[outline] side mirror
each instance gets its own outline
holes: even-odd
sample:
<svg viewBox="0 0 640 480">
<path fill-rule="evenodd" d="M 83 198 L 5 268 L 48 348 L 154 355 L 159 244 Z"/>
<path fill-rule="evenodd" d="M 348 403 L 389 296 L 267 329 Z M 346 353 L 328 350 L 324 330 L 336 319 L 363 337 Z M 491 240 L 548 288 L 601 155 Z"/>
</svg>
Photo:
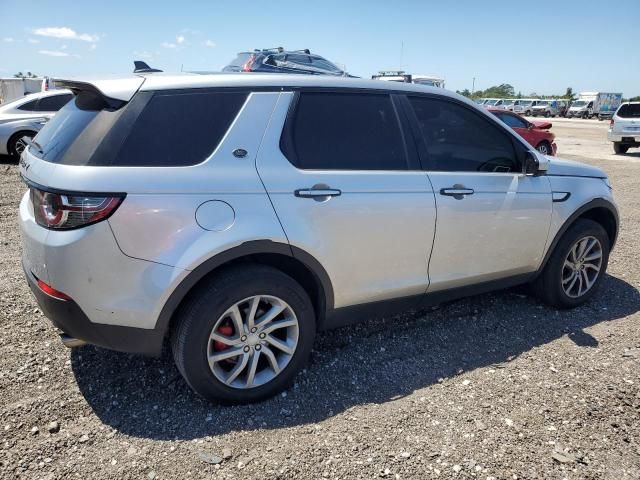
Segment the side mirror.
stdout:
<svg viewBox="0 0 640 480">
<path fill-rule="evenodd" d="M 544 174 L 548 169 L 549 161 L 545 156 L 532 151 L 527 151 L 525 156 L 523 168 L 525 175 L 529 175 L 532 176 Z"/>
</svg>

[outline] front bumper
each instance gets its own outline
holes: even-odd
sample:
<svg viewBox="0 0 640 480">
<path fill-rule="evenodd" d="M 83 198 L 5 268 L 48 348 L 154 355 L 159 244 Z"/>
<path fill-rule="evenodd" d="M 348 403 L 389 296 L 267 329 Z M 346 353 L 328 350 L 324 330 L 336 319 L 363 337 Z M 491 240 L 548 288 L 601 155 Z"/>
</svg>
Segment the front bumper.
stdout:
<svg viewBox="0 0 640 480">
<path fill-rule="evenodd" d="M 161 354 L 164 336 L 164 332 L 154 329 L 145 329 L 113 325 L 92 323 L 79 306 L 72 300 L 61 300 L 50 296 L 45 293 L 37 286 L 35 278 L 27 269 L 23 262 L 23 267 L 27 281 L 35 297 L 40 308 L 46 317 L 51 321 L 53 325 L 64 333 L 76 339 L 99 346 L 118 351 L 156 356 Z"/>
</svg>

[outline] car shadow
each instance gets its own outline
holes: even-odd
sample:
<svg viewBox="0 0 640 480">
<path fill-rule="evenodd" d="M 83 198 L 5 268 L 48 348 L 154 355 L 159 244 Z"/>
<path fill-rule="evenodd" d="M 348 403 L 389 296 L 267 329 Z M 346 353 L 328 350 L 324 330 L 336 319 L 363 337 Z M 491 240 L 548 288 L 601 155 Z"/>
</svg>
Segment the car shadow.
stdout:
<svg viewBox="0 0 640 480">
<path fill-rule="evenodd" d="M 0 155 L 0 165 L 17 165 L 19 160 L 15 157 L 7 155 Z"/>
<path fill-rule="evenodd" d="M 239 406 L 214 405 L 203 400 L 191 391 L 174 366 L 169 353 L 155 359 L 113 352 L 90 346 L 72 350 L 71 363 L 79 387 L 86 400 L 103 423 L 131 436 L 165 440 L 202 438 L 232 431 L 279 428 L 315 423 L 360 404 L 389 402 L 462 372 L 506 363 L 536 347 L 566 336 L 580 348 L 597 348 L 599 342 L 584 329 L 605 322 L 613 322 L 640 310 L 640 293 L 633 286 L 618 278 L 606 276 L 598 295 L 585 305 L 573 310 L 560 311 L 546 307 L 515 289 L 465 299 L 445 304 L 425 312 L 416 312 L 385 319 L 372 320 L 318 335 L 310 365 L 296 378 L 296 384 L 285 393 L 258 404 Z"/>
</svg>

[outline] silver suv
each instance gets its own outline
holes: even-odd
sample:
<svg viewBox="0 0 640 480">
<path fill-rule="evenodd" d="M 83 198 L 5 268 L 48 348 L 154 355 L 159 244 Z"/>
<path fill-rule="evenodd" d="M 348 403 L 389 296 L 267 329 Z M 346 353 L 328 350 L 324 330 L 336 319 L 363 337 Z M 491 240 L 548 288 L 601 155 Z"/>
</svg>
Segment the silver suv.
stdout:
<svg viewBox="0 0 640 480">
<path fill-rule="evenodd" d="M 601 282 L 618 232 L 618 216 L 606 174 L 601 169 L 541 155 L 493 115 L 460 96 L 438 88 L 403 83 L 298 75 L 237 74 L 156 76 L 152 74 L 91 83 L 62 82 L 77 95 L 40 132 L 20 159 L 20 171 L 29 187 L 20 204 L 24 267 L 27 279 L 41 307 L 70 347 L 90 343 L 116 350 L 158 355 L 167 339 L 178 367 L 190 386 L 205 398 L 228 402 L 248 402 L 263 399 L 285 388 L 305 364 L 317 332 L 374 315 L 386 314 L 529 282 L 543 301 L 560 308 L 576 307 L 592 297 Z"/>
<path fill-rule="evenodd" d="M 628 102 L 620 105 L 611 119 L 608 134 L 608 139 L 613 142 L 614 152 L 617 154 L 626 154 L 629 148 L 640 147 L 640 102 Z"/>
</svg>

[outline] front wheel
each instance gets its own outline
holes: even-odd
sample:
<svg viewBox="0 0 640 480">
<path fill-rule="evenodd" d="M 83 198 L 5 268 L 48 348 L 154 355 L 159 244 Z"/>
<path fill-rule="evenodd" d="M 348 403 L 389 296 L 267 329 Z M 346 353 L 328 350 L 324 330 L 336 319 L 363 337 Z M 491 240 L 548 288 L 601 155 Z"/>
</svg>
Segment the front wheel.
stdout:
<svg viewBox="0 0 640 480">
<path fill-rule="evenodd" d="M 579 219 L 567 230 L 558 243 L 542 272 L 533 284 L 535 293 L 546 303 L 557 308 L 574 308 L 589 300 L 596 292 L 606 271 L 609 255 L 610 246 L 609 237 L 601 224 L 588 219 Z"/>
<path fill-rule="evenodd" d="M 315 334 L 315 314 L 310 300 L 304 289 L 288 275 L 271 267 L 250 264 L 246 266 L 227 269 L 207 280 L 193 292 L 178 313 L 177 326 L 172 335 L 172 349 L 176 366 L 192 389 L 207 400 L 225 403 L 248 403 L 263 400 L 285 389 L 304 366 L 310 354 Z"/>
<path fill-rule="evenodd" d="M 551 147 L 549 143 L 545 141 L 542 141 L 544 142 L 539 143 L 536 148 L 541 154 L 546 155 L 551 155 Z"/>
<path fill-rule="evenodd" d="M 614 150 L 615 154 L 624 154 L 628 152 L 629 146 L 621 144 L 620 142 L 614 142 L 613 145 Z"/>
</svg>

